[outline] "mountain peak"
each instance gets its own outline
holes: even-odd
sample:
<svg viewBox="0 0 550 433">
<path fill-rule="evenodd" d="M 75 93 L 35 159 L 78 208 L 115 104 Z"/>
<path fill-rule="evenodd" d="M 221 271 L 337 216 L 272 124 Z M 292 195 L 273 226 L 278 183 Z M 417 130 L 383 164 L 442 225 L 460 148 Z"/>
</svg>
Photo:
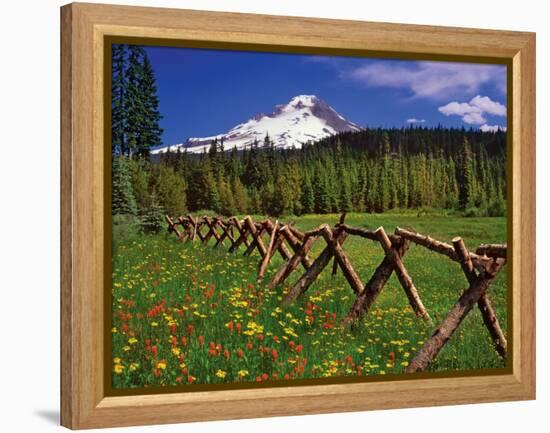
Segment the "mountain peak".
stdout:
<svg viewBox="0 0 550 433">
<path fill-rule="evenodd" d="M 225 150 L 231 150 L 234 146 L 239 150 L 249 147 L 256 141 L 261 143 L 267 133 L 277 148 L 301 148 L 304 143 L 317 141 L 328 136 L 347 131 L 357 131 L 361 128 L 352 122 L 348 121 L 325 102 L 315 95 L 302 94 L 292 97 L 288 103 L 276 105 L 271 114 L 258 113 L 254 115 L 245 122 L 237 125 L 224 134 L 199 138 L 189 138 L 186 143 L 162 147 L 151 151 L 153 154 L 166 152 L 169 148 L 172 152 L 179 148 L 186 148 L 189 152 L 200 153 L 209 148 L 213 140 L 223 140 Z"/>
<path fill-rule="evenodd" d="M 321 100 L 315 95 L 296 95 L 298 96 L 294 96 L 289 102 L 288 105 L 294 106 L 301 105 L 299 106 L 309 107 L 313 106 L 318 102 Z"/>
</svg>

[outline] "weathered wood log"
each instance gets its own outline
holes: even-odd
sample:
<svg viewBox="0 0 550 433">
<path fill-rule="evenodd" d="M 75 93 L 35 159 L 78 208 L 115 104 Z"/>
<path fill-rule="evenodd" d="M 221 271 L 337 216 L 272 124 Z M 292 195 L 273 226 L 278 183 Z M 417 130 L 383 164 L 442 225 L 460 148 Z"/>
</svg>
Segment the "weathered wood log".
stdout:
<svg viewBox="0 0 550 433">
<path fill-rule="evenodd" d="M 455 261 L 460 262 L 452 245 L 446 243 L 432 238 L 430 236 L 424 235 L 408 230 L 397 227 L 395 231 L 396 235 L 404 237 L 415 243 L 433 251 L 444 255 Z M 488 257 L 476 254 L 470 252 L 469 254 L 475 267 L 482 272 L 487 265 L 491 265 L 492 259 Z"/>
<path fill-rule="evenodd" d="M 398 252 L 393 248 L 392 244 L 383 227 L 379 227 L 375 232 L 376 235 L 386 255 L 392 259 L 397 277 L 417 317 L 422 318 L 431 324 L 432 322 L 430 317 L 423 303 L 413 282 L 404 265 Z"/>
<path fill-rule="evenodd" d="M 200 221 L 197 218 L 196 225 L 196 233 L 201 241 L 201 242 L 205 243 L 205 240 L 207 243 L 207 239 L 206 236 L 202 234 L 201 230 L 204 224 Z"/>
<path fill-rule="evenodd" d="M 352 227 L 348 225 L 344 224 L 340 225 L 340 229 L 349 233 L 347 234 L 360 236 L 364 238 L 376 241 L 378 241 L 375 232 L 371 230 Z"/>
<path fill-rule="evenodd" d="M 237 230 L 239 234 L 239 236 L 232 246 L 230 247 L 229 252 L 232 252 L 236 250 L 240 245 L 244 243 L 247 247 L 249 246 L 249 242 L 248 242 L 246 229 L 242 226 L 240 221 L 235 217 L 232 218 L 233 223 Z"/>
<path fill-rule="evenodd" d="M 485 291 L 481 296 L 477 303 L 483 319 L 484 323 L 487 328 L 496 351 L 502 358 L 506 359 L 507 355 L 507 341 L 505 337 L 490 301 L 487 293 Z M 473 284 L 477 276 L 467 249 L 462 238 L 457 237 L 452 240 L 456 252 L 460 260 L 461 266 L 467 279 L 469 284 Z"/>
<path fill-rule="evenodd" d="M 256 239 L 253 238 L 250 244 L 243 254 L 245 256 L 249 256 L 256 248 L 257 250 L 257 244 Z M 261 236 L 265 230 L 262 226 L 257 232 L 260 237 L 260 241 L 261 240 Z M 258 250 L 259 252 L 261 257 L 263 257 L 261 254 L 262 253 Z"/>
<path fill-rule="evenodd" d="M 305 234 L 299 230 L 294 226 L 293 225 L 289 225 L 289 230 L 293 235 L 295 237 L 299 240 L 302 241 L 305 239 Z"/>
<path fill-rule="evenodd" d="M 192 227 L 193 232 L 192 233 L 191 240 L 194 244 L 196 238 L 197 232 L 197 225 L 195 219 L 191 216 L 193 215 L 188 215 L 187 217 Z"/>
<path fill-rule="evenodd" d="M 275 242 L 278 232 L 279 224 L 277 220 L 272 228 L 271 226 L 271 234 L 267 249 L 266 248 L 266 253 L 260 263 L 259 271 L 258 275 L 258 279 L 262 279 L 265 275 L 266 270 L 269 263 L 273 255 Z"/>
<path fill-rule="evenodd" d="M 244 220 L 245 226 L 251 234 L 253 238 L 253 241 L 250 246 L 245 253 L 245 255 L 250 254 L 255 246 L 263 259 L 266 253 L 266 249 L 261 238 L 262 230 L 263 232 L 263 227 L 259 230 L 256 229 L 255 225 L 250 216 L 246 216 Z"/>
<path fill-rule="evenodd" d="M 476 250 L 476 254 L 484 256 L 485 255 L 494 258 L 502 258 L 507 259 L 507 244 L 481 244 Z"/>
<path fill-rule="evenodd" d="M 275 249 L 272 251 L 278 251 L 283 258 L 284 261 L 289 261 L 292 256 L 292 254 L 288 249 L 284 243 L 282 238 L 281 242 L 278 242 Z M 275 229 L 273 223 L 269 220 L 267 220 L 264 225 L 266 232 L 271 236 L 272 233 Z"/>
<path fill-rule="evenodd" d="M 301 243 L 288 228 L 288 225 L 283 227 L 280 231 L 282 235 L 290 246 L 294 253 L 297 253 L 301 247 Z M 310 267 L 313 261 L 307 254 L 301 259 L 302 265 L 306 271 Z"/>
<path fill-rule="evenodd" d="M 207 240 L 204 242 L 207 243 L 212 236 L 214 237 L 216 241 L 219 241 L 220 237 L 216 229 L 216 223 L 211 221 L 209 217 L 204 217 L 204 221 L 210 230 L 207 234 L 206 236 Z"/>
<path fill-rule="evenodd" d="M 219 239 L 216 243 L 215 247 L 219 247 L 217 246 L 222 245 L 225 239 L 229 239 L 229 240 L 233 246 L 234 242 L 234 239 L 230 232 L 231 226 L 228 227 L 224 222 L 218 219 L 216 222 L 217 222 L 217 226 L 222 230 L 222 233 Z"/>
<path fill-rule="evenodd" d="M 310 251 L 318 236 L 307 236 L 304 241 L 300 248 L 296 251 L 293 257 L 282 267 L 278 271 L 269 283 L 267 287 L 270 290 L 283 283 L 285 279 L 289 276 L 304 259 Z M 309 264 L 308 269 L 312 266 Z"/>
<path fill-rule="evenodd" d="M 283 300 L 283 303 L 287 305 L 294 301 L 298 297 L 305 293 L 312 283 L 329 263 L 333 255 L 333 248 L 328 245 L 317 258 L 306 272 L 294 285 L 287 294 Z M 336 237 L 338 243 L 343 244 L 348 235 L 346 232 L 340 231 Z M 324 230 L 321 227 L 321 232 Z"/>
<path fill-rule="evenodd" d="M 168 224 L 168 231 L 169 233 L 174 232 L 178 238 L 180 237 L 180 233 L 174 223 L 171 217 L 167 215 L 165 215 L 165 218 Z"/>
<path fill-rule="evenodd" d="M 354 303 L 344 321 L 344 325 L 350 326 L 360 320 L 363 316 L 367 314 L 371 307 L 389 279 L 394 269 L 393 258 L 386 256 L 379 265 L 365 286 L 363 290 L 357 297 Z M 400 257 L 404 256 L 411 242 L 403 238 L 393 239 L 393 245 Z"/>
<path fill-rule="evenodd" d="M 353 268 L 349 259 L 336 238 L 340 229 L 331 230 L 326 226 L 322 234 L 328 244 L 331 248 L 336 262 L 341 268 L 344 275 L 349 284 L 356 295 L 360 293 L 363 289 L 363 285 L 360 278 Z"/>
<path fill-rule="evenodd" d="M 182 227 L 183 229 L 181 234 L 179 237 L 180 241 L 184 242 L 185 240 L 189 240 L 191 236 L 190 230 L 189 227 L 189 223 L 185 217 L 181 216 L 177 220 Z"/>
<path fill-rule="evenodd" d="M 490 272 L 484 272 L 477 276 L 473 282 L 454 305 L 445 318 L 406 368 L 405 373 L 412 373 L 422 371 L 435 359 L 442 348 L 449 340 L 458 328 L 463 320 L 477 302 L 493 281 L 504 262 L 496 262 L 503 259 L 494 259 L 495 263 Z"/>
<path fill-rule="evenodd" d="M 337 274 L 338 264 L 338 260 L 336 256 L 335 255 L 333 262 L 332 272 L 332 276 L 334 276 Z M 340 216 L 338 224 L 335 226 L 338 227 L 344 224 L 346 216 L 346 214 L 344 211 Z"/>
</svg>

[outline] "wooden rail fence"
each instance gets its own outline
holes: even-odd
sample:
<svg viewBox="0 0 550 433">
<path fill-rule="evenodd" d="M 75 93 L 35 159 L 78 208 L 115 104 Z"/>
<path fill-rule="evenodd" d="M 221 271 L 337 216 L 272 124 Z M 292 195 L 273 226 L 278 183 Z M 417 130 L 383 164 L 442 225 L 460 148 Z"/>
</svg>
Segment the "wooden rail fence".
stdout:
<svg viewBox="0 0 550 433">
<path fill-rule="evenodd" d="M 333 260 L 332 275 L 340 268 L 356 298 L 344 321 L 345 325 L 352 326 L 367 314 L 394 271 L 416 316 L 432 324 L 429 314 L 402 260 L 410 246 L 411 242 L 443 255 L 460 264 L 468 283 L 467 288 L 406 368 L 407 373 L 422 371 L 435 359 L 442 348 L 451 338 L 469 312 L 477 304 L 496 351 L 505 360 L 507 355 L 507 342 L 487 293 L 489 287 L 507 261 L 507 244 L 482 244 L 473 252 L 467 250 L 463 240 L 459 237 L 452 239 L 452 245 L 408 229 L 396 228 L 394 234 L 388 234 L 382 226 L 375 231 L 346 225 L 344 213 L 334 227 L 324 224 L 310 231 L 302 232 L 291 223 L 282 224 L 278 221 L 264 220 L 256 223 L 249 215 L 242 219 L 236 218 L 180 216 L 176 220 L 167 215 L 168 231 L 173 233 L 182 241 L 194 242 L 199 240 L 206 245 L 213 238 L 216 246 L 229 245 L 229 252 L 234 252 L 241 247 L 245 248 L 244 255 L 250 255 L 256 250 L 260 256 L 258 268 L 258 279 L 263 279 L 270 262 L 276 253 L 282 256 L 284 263 L 267 284 L 268 288 L 272 289 L 282 284 L 299 266 L 303 267 L 303 273 L 290 289 L 283 299 L 283 304 L 289 304 L 305 293 L 324 269 Z M 384 257 L 368 281 L 364 284 L 352 265 L 343 247 L 348 236 L 356 236 L 379 243 L 384 253 Z M 314 244 L 322 240 L 326 245 L 320 254 L 313 260 L 309 254 Z"/>
</svg>

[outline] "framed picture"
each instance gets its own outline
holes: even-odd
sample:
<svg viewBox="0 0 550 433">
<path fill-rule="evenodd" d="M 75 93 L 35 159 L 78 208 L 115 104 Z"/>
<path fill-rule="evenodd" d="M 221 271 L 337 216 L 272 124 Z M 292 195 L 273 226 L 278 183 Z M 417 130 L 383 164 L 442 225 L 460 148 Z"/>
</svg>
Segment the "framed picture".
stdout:
<svg viewBox="0 0 550 433">
<path fill-rule="evenodd" d="M 530 33 L 72 3 L 61 8 L 61 82 L 62 115 L 61 424 L 72 429 L 528 399 L 535 399 L 535 35 Z"/>
</svg>

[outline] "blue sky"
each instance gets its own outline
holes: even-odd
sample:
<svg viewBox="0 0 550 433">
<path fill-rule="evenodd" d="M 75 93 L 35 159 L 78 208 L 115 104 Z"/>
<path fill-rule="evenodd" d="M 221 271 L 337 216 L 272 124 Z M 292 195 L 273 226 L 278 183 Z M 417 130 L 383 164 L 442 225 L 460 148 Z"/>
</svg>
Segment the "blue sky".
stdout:
<svg viewBox="0 0 550 433">
<path fill-rule="evenodd" d="M 399 127 L 412 124 L 430 126 L 461 126 L 485 129 L 493 129 L 506 126 L 506 66 L 442 62 L 430 62 L 326 56 L 292 55 L 284 54 L 162 47 L 145 47 L 155 71 L 162 115 L 163 141 L 165 145 L 184 142 L 188 137 L 199 137 L 223 133 L 259 112 L 271 113 L 276 104 L 287 103 L 293 96 L 301 94 L 314 94 L 324 100 L 346 118 L 362 126 Z"/>
</svg>

